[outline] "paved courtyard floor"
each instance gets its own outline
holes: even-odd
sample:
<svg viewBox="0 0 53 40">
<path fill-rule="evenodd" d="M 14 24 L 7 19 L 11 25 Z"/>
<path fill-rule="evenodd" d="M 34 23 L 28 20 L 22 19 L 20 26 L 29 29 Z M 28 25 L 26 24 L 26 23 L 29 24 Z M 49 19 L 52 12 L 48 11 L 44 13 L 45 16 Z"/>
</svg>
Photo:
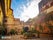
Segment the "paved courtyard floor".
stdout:
<svg viewBox="0 0 53 40">
<path fill-rule="evenodd" d="M 46 38 L 47 37 L 42 38 L 38 38 L 32 39 L 34 38 L 30 39 L 27 39 L 21 38 L 21 34 L 20 36 L 15 35 L 13 36 L 7 36 L 7 39 L 6 37 L 1 39 L 0 40 L 53 40 L 53 38 L 52 37 L 48 37 Z"/>
</svg>

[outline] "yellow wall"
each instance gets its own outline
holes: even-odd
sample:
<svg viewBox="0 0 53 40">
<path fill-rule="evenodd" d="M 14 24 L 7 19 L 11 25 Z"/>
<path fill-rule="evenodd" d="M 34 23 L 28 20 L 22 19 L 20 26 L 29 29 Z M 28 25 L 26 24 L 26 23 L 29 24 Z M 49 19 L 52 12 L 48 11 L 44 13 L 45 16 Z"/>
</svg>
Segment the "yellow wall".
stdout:
<svg viewBox="0 0 53 40">
<path fill-rule="evenodd" d="M 9 24 L 7 26 L 7 30 L 10 31 L 10 29 L 14 28 L 14 21 L 13 10 L 11 8 L 11 0 L 6 0 L 4 1 L 5 3 L 5 12 L 7 19 L 6 17 L 7 22 L 4 24 Z"/>
<path fill-rule="evenodd" d="M 3 16 L 1 8 L 1 4 L 0 6 L 0 22 L 2 25 Z"/>
<path fill-rule="evenodd" d="M 11 0 L 5 0 L 5 11 L 7 19 L 6 17 L 6 19 L 8 24 L 12 24 L 14 20 L 13 11 L 10 6 L 11 4 Z"/>
</svg>

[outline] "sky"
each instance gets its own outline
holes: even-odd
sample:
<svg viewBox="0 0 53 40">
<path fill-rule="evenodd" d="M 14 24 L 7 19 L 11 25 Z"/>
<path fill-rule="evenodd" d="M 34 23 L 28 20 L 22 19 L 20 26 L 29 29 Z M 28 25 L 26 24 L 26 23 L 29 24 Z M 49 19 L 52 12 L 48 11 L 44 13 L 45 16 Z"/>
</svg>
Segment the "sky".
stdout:
<svg viewBox="0 0 53 40">
<path fill-rule="evenodd" d="M 41 1 L 39 0 L 12 0 L 11 7 L 13 10 L 14 18 L 20 18 L 21 21 L 25 21 L 26 22 L 29 18 L 33 18 L 37 16 L 39 14 L 39 10 L 38 3 Z"/>
</svg>

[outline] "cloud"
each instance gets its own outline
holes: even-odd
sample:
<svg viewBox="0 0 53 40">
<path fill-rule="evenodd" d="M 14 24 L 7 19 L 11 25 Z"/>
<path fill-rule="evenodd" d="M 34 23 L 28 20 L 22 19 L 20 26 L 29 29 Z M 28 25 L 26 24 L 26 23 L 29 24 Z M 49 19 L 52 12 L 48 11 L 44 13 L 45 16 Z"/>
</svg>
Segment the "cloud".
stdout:
<svg viewBox="0 0 53 40">
<path fill-rule="evenodd" d="M 23 4 L 25 7 L 28 7 L 29 4 L 30 4 L 31 0 L 12 0 L 12 4 L 11 7 L 13 9 L 13 13 L 15 18 L 20 18 L 20 17 L 22 13 L 24 11 L 23 9 L 24 9 Z M 29 3 L 29 4 L 28 4 Z"/>
<path fill-rule="evenodd" d="M 20 18 L 22 21 L 26 21 L 30 18 L 32 18 L 38 15 L 39 11 L 38 10 L 38 2 L 35 1 L 37 0 L 31 0 L 33 1 L 29 4 L 31 5 L 28 5 L 29 3 L 27 5 L 29 6 L 27 7 L 26 8 L 24 4 L 23 6 L 23 10 L 24 10 L 20 16 Z"/>
<path fill-rule="evenodd" d="M 14 12 L 14 17 L 16 18 L 20 18 L 21 21 L 26 21 L 30 18 L 32 18 L 38 15 L 39 11 L 38 10 L 38 2 L 41 0 L 15 0 L 17 1 L 13 0 L 12 5 L 12 9 L 14 10 L 13 14 Z"/>
</svg>

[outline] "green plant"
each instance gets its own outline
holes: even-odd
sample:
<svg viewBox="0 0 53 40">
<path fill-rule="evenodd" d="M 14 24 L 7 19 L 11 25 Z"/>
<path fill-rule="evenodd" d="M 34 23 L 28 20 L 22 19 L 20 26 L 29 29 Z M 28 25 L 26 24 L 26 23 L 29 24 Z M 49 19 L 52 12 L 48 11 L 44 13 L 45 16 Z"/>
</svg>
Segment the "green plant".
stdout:
<svg viewBox="0 0 53 40">
<path fill-rule="evenodd" d="M 24 37 L 25 35 L 27 38 L 31 38 L 34 37 L 32 38 L 36 37 L 36 33 L 39 37 L 39 33 L 41 33 L 34 28 L 30 28 L 32 29 L 30 30 L 29 31 L 24 33 Z"/>
<path fill-rule="evenodd" d="M 51 13 L 47 14 L 45 18 L 45 22 L 47 26 L 50 30 L 50 33 L 53 34 L 53 29 L 52 31 L 53 27 L 52 23 L 53 25 L 53 23 L 50 22 L 53 22 L 53 10 Z"/>
<path fill-rule="evenodd" d="M 37 34 L 38 39 L 39 38 L 39 34 L 41 33 L 34 28 L 33 27 L 31 31 L 33 35 L 33 33 Z"/>
<path fill-rule="evenodd" d="M 12 31 L 8 32 L 12 35 L 17 34 L 17 31 L 13 29 L 10 30 Z"/>
<path fill-rule="evenodd" d="M 39 30 L 40 28 L 41 32 L 43 32 L 43 28 L 40 24 L 39 26 Z"/>
<path fill-rule="evenodd" d="M 27 27 L 23 27 L 22 32 L 21 30 L 21 34 L 25 34 L 23 33 L 28 32 L 29 28 Z"/>
<path fill-rule="evenodd" d="M 6 35 L 7 31 L 8 30 L 4 27 L 2 27 L 4 26 L 0 24 L 0 35 Z"/>
<path fill-rule="evenodd" d="M 47 23 L 47 27 L 50 29 L 50 33 L 53 34 L 53 26 Z"/>
</svg>

